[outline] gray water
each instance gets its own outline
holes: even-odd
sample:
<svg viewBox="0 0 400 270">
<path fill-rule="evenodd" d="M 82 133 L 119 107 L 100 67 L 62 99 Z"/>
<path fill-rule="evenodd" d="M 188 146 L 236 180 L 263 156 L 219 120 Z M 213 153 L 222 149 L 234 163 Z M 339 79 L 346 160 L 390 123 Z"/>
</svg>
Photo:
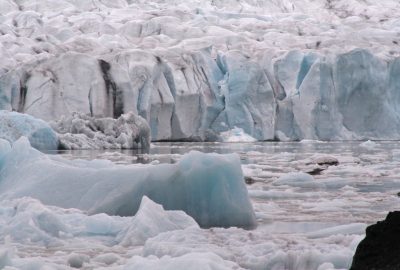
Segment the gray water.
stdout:
<svg viewBox="0 0 400 270">
<path fill-rule="evenodd" d="M 272 268 L 276 269 L 317 269 L 322 262 L 332 262 L 336 269 L 348 269 L 357 244 L 363 237 L 366 226 L 384 218 L 389 211 L 400 210 L 400 199 L 397 194 L 400 190 L 400 143 L 392 141 L 382 141 L 363 145 L 359 141 L 337 142 L 320 142 L 310 141 L 304 142 L 215 143 L 153 143 L 149 153 L 144 153 L 139 150 L 73 151 L 66 151 L 55 153 L 70 159 L 107 159 L 119 164 L 152 163 L 175 163 L 186 153 L 193 150 L 211 153 L 237 153 L 240 157 L 243 173 L 246 179 L 252 179 L 246 184 L 258 223 L 257 229 L 250 232 L 238 230 L 223 230 L 215 229 L 201 232 L 207 235 L 205 243 L 193 243 L 189 240 L 194 236 L 185 238 L 188 242 L 170 239 L 169 248 L 185 248 L 214 249 L 223 254 L 235 254 L 233 258 L 247 265 L 264 265 L 264 268 L 252 267 L 256 269 L 272 269 L 267 266 L 274 261 L 282 261 L 286 268 Z M 336 158 L 339 162 L 336 166 L 316 165 L 315 160 L 322 157 Z M 305 174 L 319 167 L 320 172 L 311 176 Z M 283 182 L 281 178 L 292 177 L 292 182 Z M 160 247 L 166 243 L 159 243 Z"/>
<path fill-rule="evenodd" d="M 273 218 L 288 221 L 288 213 L 292 216 L 292 220 L 323 220 L 340 223 L 359 222 L 372 223 L 378 219 L 384 217 L 388 211 L 400 208 L 399 201 L 397 194 L 400 190 L 400 143 L 396 141 L 383 141 L 370 143 L 366 148 L 360 141 L 330 142 L 307 141 L 305 142 L 268 142 L 246 143 L 210 143 L 188 142 L 173 142 L 153 143 L 149 153 L 144 153 L 139 150 L 109 150 L 95 151 L 91 150 L 65 151 L 58 153 L 67 158 L 96 159 L 100 158 L 107 159 L 119 164 L 146 163 L 176 163 L 186 152 L 195 151 L 224 154 L 231 153 L 237 153 L 240 157 L 245 176 L 252 180 L 252 184 L 247 186 L 254 204 L 262 204 L 274 201 L 286 214 Z M 285 185 L 276 184 L 277 179 L 289 173 L 308 172 L 317 165 L 312 162 L 316 157 L 329 155 L 338 159 L 340 163 L 336 166 L 325 166 L 320 174 L 314 175 L 314 182 Z M 306 205 L 315 205 L 314 210 L 310 214 L 293 204 Z M 260 221 L 263 222 L 263 213 L 260 213 Z M 341 216 L 340 220 L 335 220 L 335 216 Z M 317 205 L 324 205 L 319 211 Z M 337 204 L 329 206 L 330 201 Z"/>
</svg>

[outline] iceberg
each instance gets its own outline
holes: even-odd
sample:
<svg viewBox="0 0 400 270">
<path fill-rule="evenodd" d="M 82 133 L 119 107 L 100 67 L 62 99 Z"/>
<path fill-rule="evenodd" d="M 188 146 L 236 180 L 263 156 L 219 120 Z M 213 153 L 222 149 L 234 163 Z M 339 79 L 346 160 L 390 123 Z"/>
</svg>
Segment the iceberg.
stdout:
<svg viewBox="0 0 400 270">
<path fill-rule="evenodd" d="M 257 140 L 244 132 L 243 129 L 235 127 L 234 129 L 220 133 L 220 136 L 223 142 L 253 142 L 257 141 Z"/>
<path fill-rule="evenodd" d="M 122 115 L 117 119 L 109 118 L 95 118 L 79 113 L 74 113 L 69 117 L 63 117 L 59 120 L 50 123 L 51 127 L 56 131 L 60 142 L 59 149 L 130 149 L 135 148 L 150 149 L 150 130 L 146 121 L 141 117 L 130 112 Z"/>
<path fill-rule="evenodd" d="M 40 119 L 37 119 L 29 115 L 15 112 L 0 110 L 0 138 L 12 143 L 16 141 L 23 136 L 27 137 L 31 145 L 35 148 L 41 150 L 57 150 L 59 145 L 59 141 L 57 135 L 49 125 L 49 124 L 44 121 Z M 3 141 L 0 146 L 0 150 L 3 147 L 7 147 L 5 142 Z"/>
<path fill-rule="evenodd" d="M 177 257 L 164 256 L 158 259 L 156 256 L 150 256 L 146 258 L 136 256 L 129 260 L 124 268 L 128 270 L 137 270 L 160 269 L 170 270 L 181 269 L 186 269 L 201 270 L 205 269 L 214 270 L 225 270 L 236 269 L 240 270 L 244 269 L 237 264 L 223 259 L 219 256 L 213 253 L 209 252 L 200 252 L 198 253 L 194 252 Z"/>
<path fill-rule="evenodd" d="M 115 245 L 121 245 L 125 247 L 143 245 L 147 240 L 164 232 L 182 230 L 187 228 L 200 229 L 194 219 L 182 211 L 167 211 L 163 209 L 161 205 L 155 203 L 146 197 L 143 197 L 140 208 L 134 217 L 128 217 L 110 216 L 103 214 L 89 215 L 78 209 L 65 209 L 52 206 L 47 206 L 35 199 L 26 197 L 10 200 L 3 200 L 0 209 L 1 224 L 0 235 L 2 239 L 11 238 L 9 241 L 24 244 L 34 244 L 39 246 L 52 247 L 60 247 L 73 237 L 104 237 L 106 242 Z"/>
<path fill-rule="evenodd" d="M 248 228 L 252 228 L 256 226 L 254 211 L 250 202 L 241 169 L 239 157 L 235 154 L 223 155 L 192 152 L 186 155 L 176 164 L 144 165 L 116 165 L 106 160 L 95 160 L 91 161 L 77 160 L 70 161 L 58 156 L 46 155 L 32 148 L 26 138 L 22 137 L 13 144 L 12 148 L 2 155 L 0 161 L 0 199 L 12 199 L 28 196 L 39 200 L 46 205 L 52 205 L 65 208 L 76 208 L 86 211 L 90 214 L 106 213 L 110 215 L 131 216 L 136 214 L 143 196 L 146 196 L 155 202 L 160 204 L 167 210 L 181 210 L 193 217 L 200 226 L 205 227 L 219 226 L 224 227 L 234 226 Z"/>
<path fill-rule="evenodd" d="M 26 197 L 12 200 L 3 200 L 0 209 L 0 236 L 6 243 L 0 250 L 0 267 L 12 266 L 21 269 L 32 269 L 32 264 L 36 264 L 38 268 L 53 265 L 39 258 L 21 258 L 15 254 L 17 250 L 11 246 L 15 244 L 25 245 L 28 249 L 33 245 L 35 248 L 56 249 L 63 255 L 62 248 L 70 244 L 88 246 L 88 241 L 92 244 L 102 246 L 112 246 L 116 249 L 133 245 L 143 245 L 147 240 L 164 232 L 178 231 L 183 232 L 187 228 L 195 229 L 201 231 L 195 220 L 182 211 L 165 211 L 162 206 L 155 203 L 146 197 L 143 197 L 138 213 L 133 217 L 127 217 L 109 216 L 105 214 L 89 215 L 77 209 L 65 209 L 41 204 L 38 200 Z M 66 254 L 57 263 L 64 260 L 70 267 L 80 268 L 84 265 L 96 263 L 112 264 L 116 262 L 126 264 L 127 269 L 138 269 L 133 267 L 142 264 L 149 265 L 157 263 L 156 258 L 148 258 L 129 260 L 129 262 L 122 261 L 119 255 L 112 253 L 100 254 L 94 258 L 78 251 Z M 215 254 L 196 256 L 200 265 L 213 265 L 217 267 L 220 261 L 233 266 L 232 262 L 224 261 Z M 171 263 L 169 259 L 165 262 L 179 265 L 183 262 L 180 258 L 171 258 Z M 194 254 L 185 256 L 195 258 Z M 185 259 L 183 263 L 187 263 L 190 261 Z M 216 269 L 230 269 L 225 267 Z M 206 258 L 210 258 L 209 262 Z"/>
<path fill-rule="evenodd" d="M 129 225 L 117 235 L 116 240 L 119 244 L 124 246 L 139 245 L 143 245 L 147 239 L 154 237 L 163 232 L 178 230 L 182 230 L 188 228 L 198 228 L 198 225 L 195 220 L 182 211 L 165 211 L 162 206 L 151 201 L 148 197 L 144 196 L 142 200 L 138 211 Z"/>
</svg>

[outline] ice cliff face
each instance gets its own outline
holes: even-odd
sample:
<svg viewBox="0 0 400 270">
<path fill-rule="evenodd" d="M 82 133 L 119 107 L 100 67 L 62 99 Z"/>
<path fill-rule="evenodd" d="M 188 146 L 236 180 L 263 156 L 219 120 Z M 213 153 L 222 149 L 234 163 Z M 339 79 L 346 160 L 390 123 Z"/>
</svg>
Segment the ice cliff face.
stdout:
<svg viewBox="0 0 400 270">
<path fill-rule="evenodd" d="M 308 0 L 266 1 L 166 1 L 72 1 L 21 1 L 1 0 L 0 5 L 0 57 L 0 109 L 24 112 L 48 121 L 79 112 L 94 117 L 118 117 L 130 111 L 145 118 L 149 124 L 153 140 L 215 140 L 219 133 L 237 127 L 258 140 L 280 139 L 285 140 L 312 139 L 330 140 L 337 139 L 400 139 L 399 87 L 400 55 L 399 23 L 400 4 L 394 0 L 367 2 L 359 0 L 313 1 Z"/>
</svg>

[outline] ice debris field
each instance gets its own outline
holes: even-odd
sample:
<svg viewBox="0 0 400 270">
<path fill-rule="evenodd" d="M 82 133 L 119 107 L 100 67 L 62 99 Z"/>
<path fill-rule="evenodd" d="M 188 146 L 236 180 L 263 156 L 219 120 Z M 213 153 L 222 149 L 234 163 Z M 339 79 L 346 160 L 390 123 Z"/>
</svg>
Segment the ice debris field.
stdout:
<svg viewBox="0 0 400 270">
<path fill-rule="evenodd" d="M 365 227 L 384 217 L 388 211 L 396 209 L 400 201 L 397 193 L 400 189 L 400 148 L 395 142 L 363 143 L 356 142 L 336 143 L 309 141 L 289 143 L 192 143 L 154 143 L 152 153 L 137 155 L 152 164 L 132 164 L 130 152 L 98 152 L 96 157 L 92 151 L 58 155 L 43 154 L 31 147 L 27 139 L 22 138 L 12 145 L 1 139 L 0 172 L 0 242 L 1 248 L 0 265 L 7 269 L 149 269 L 320 269 L 349 269 L 358 242 L 364 237 Z M 321 169 L 319 173 L 310 175 L 317 168 Z M 198 150 L 212 154 L 202 154 Z"/>
</svg>

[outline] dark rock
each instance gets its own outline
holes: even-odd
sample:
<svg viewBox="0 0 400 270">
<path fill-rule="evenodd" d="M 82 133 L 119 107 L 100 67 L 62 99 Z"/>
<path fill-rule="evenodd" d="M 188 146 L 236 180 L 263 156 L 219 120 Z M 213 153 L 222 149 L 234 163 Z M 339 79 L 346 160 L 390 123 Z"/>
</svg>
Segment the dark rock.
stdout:
<svg viewBox="0 0 400 270">
<path fill-rule="evenodd" d="M 317 167 L 313 168 L 305 172 L 311 175 L 320 175 L 322 171 L 326 170 L 328 168 L 326 167 Z"/>
<path fill-rule="evenodd" d="M 314 164 L 315 163 L 319 165 L 337 166 L 339 163 L 338 159 L 332 156 L 322 156 L 314 160 Z"/>
<path fill-rule="evenodd" d="M 255 179 L 251 178 L 253 177 L 245 176 L 244 179 L 245 179 L 245 183 L 249 185 L 254 184 L 256 182 Z"/>
<path fill-rule="evenodd" d="M 350 270 L 389 270 L 400 269 L 400 211 L 393 212 L 390 212 L 384 221 L 380 221 L 376 224 L 367 227 L 366 232 L 366 237 L 361 241 L 356 250 Z"/>
</svg>

